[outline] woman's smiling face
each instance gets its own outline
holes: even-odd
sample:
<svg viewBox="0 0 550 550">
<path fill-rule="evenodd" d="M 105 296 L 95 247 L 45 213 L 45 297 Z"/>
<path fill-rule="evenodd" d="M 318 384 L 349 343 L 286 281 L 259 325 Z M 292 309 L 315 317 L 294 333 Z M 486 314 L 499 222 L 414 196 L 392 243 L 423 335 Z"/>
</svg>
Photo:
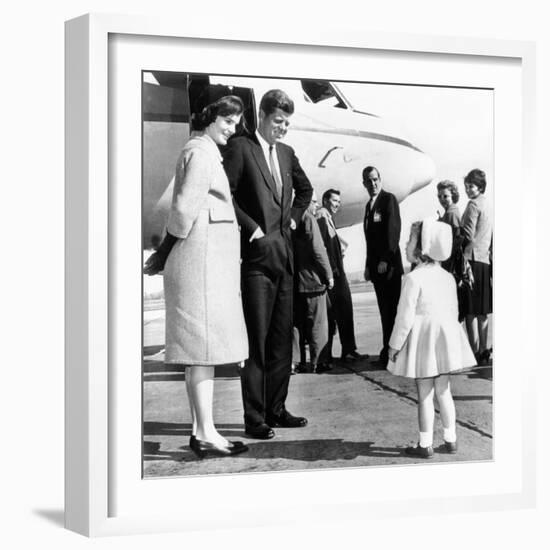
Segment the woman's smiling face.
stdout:
<svg viewBox="0 0 550 550">
<path fill-rule="evenodd" d="M 221 145 L 226 145 L 229 138 L 235 134 L 236 128 L 241 119 L 241 115 L 229 115 L 225 116 L 217 116 L 215 120 L 205 129 L 205 133 L 211 137 L 216 144 Z"/>
<path fill-rule="evenodd" d="M 480 194 L 480 190 L 478 186 L 473 183 L 467 182 L 465 182 L 465 192 L 469 199 L 473 199 L 479 196 Z"/>
<path fill-rule="evenodd" d="M 441 205 L 446 211 L 453 203 L 451 190 L 449 189 L 442 189 L 442 190 L 438 192 L 438 198 Z"/>
</svg>

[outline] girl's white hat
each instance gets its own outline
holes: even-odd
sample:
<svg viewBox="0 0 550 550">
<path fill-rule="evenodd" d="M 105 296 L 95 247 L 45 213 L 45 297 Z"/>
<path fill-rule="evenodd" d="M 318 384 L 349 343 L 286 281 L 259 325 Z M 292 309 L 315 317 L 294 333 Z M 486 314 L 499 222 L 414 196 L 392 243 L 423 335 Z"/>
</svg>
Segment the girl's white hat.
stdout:
<svg viewBox="0 0 550 550">
<path fill-rule="evenodd" d="M 421 253 L 436 261 L 444 261 L 450 257 L 452 249 L 452 230 L 450 225 L 444 222 L 439 221 L 433 218 L 428 218 L 422 221 L 421 242 Z"/>
</svg>

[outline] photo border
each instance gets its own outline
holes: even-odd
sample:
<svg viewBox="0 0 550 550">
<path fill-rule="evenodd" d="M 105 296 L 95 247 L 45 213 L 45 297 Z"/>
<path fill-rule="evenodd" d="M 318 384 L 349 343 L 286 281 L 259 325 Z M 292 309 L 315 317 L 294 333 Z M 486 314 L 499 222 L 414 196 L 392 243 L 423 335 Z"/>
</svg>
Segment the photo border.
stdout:
<svg viewBox="0 0 550 550">
<path fill-rule="evenodd" d="M 67 528 L 89 536 L 208 529 L 227 508 L 221 507 L 201 524 L 180 519 L 142 516 L 111 517 L 109 513 L 110 467 L 112 442 L 109 421 L 110 386 L 109 311 L 109 221 L 110 217 L 108 144 L 110 120 L 109 114 L 108 40 L 110 34 L 194 38 L 269 44 L 302 45 L 458 55 L 517 59 L 522 65 L 523 137 L 522 141 L 523 181 L 533 181 L 535 110 L 535 47 L 533 43 L 506 41 L 344 31 L 292 31 L 266 33 L 264 29 L 255 30 L 202 28 L 194 22 L 193 31 L 182 33 L 182 23 L 163 18 L 108 15 L 86 15 L 66 23 L 66 302 L 66 382 L 65 515 Z M 517 493 L 446 499 L 445 513 L 494 509 L 513 509 L 533 506 L 535 501 L 535 428 L 536 406 L 534 361 L 526 361 L 522 368 L 522 456 L 521 489 Z M 408 515 L 403 507 L 391 502 L 377 503 L 378 512 L 368 516 Z M 442 513 L 442 507 L 426 498 L 415 508 L 414 513 Z M 534 218 L 522 217 L 524 236 L 535 223 Z M 241 521 L 240 525 L 258 525 L 257 516 Z M 360 505 L 348 519 L 360 519 L 363 512 Z M 304 518 L 313 521 L 314 514 L 307 512 Z M 233 520 L 218 525 L 236 526 Z M 335 503 L 347 496 L 334 495 Z M 277 523 L 292 522 L 283 516 Z"/>
</svg>

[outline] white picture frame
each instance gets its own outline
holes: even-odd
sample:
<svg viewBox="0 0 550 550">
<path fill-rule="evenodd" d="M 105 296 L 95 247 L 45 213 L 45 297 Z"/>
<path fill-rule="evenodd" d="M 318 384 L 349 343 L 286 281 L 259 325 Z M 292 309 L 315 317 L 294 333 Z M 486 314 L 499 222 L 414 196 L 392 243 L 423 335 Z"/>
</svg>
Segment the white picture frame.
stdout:
<svg viewBox="0 0 550 550">
<path fill-rule="evenodd" d="M 299 52 L 313 56 L 368 55 L 370 51 L 388 56 L 388 60 L 412 58 L 454 64 L 512 67 L 508 76 L 497 77 L 496 92 L 505 95 L 507 77 L 519 93 L 506 99 L 514 109 L 516 136 L 507 136 L 505 122 L 497 110 L 495 118 L 496 151 L 516 150 L 516 157 L 505 154 L 495 159 L 495 174 L 504 189 L 496 194 L 495 256 L 509 248 L 520 251 L 517 265 L 535 253 L 527 236 L 535 221 L 517 207 L 513 212 L 521 229 L 512 233 L 505 220 L 513 205 L 505 194 L 513 176 L 506 173 L 507 162 L 528 181 L 533 170 L 535 51 L 533 43 L 478 39 L 465 39 L 393 34 L 279 30 L 266 33 L 265 29 L 223 29 L 195 22 L 187 26 L 169 19 L 103 15 L 86 15 L 66 23 L 66 462 L 65 527 L 88 536 L 208 529 L 211 524 L 223 527 L 293 522 L 293 509 L 302 508 L 305 521 L 318 519 L 323 502 L 333 502 L 332 519 L 410 515 L 412 502 L 416 513 L 511 509 L 535 505 L 535 431 L 530 420 L 536 413 L 534 361 L 522 361 L 521 392 L 517 393 L 522 415 L 509 411 L 514 381 L 506 374 L 505 365 L 516 357 L 529 357 L 528 341 L 506 354 L 506 339 L 520 318 L 536 317 L 526 304 L 536 303 L 523 273 L 513 273 L 518 295 L 506 297 L 506 266 L 495 261 L 495 269 L 504 273 L 495 290 L 496 309 L 502 312 L 495 330 L 495 339 L 502 342 L 503 373 L 497 377 L 501 390 L 495 398 L 497 439 L 503 446 L 495 449 L 495 460 L 489 464 L 466 464 L 460 475 L 479 482 L 477 491 L 472 492 L 467 482 L 442 492 L 441 487 L 454 466 L 415 467 L 413 477 L 411 468 L 392 467 L 391 474 L 400 491 L 388 490 L 384 498 L 385 471 L 370 472 L 355 470 L 230 476 L 181 480 L 140 480 L 136 476 L 141 440 L 134 449 L 120 429 L 126 418 L 130 435 L 135 432 L 135 386 L 130 385 L 126 395 L 120 393 L 120 382 L 113 373 L 119 351 L 111 333 L 120 310 L 112 304 L 119 298 L 113 286 L 113 268 L 122 259 L 112 252 L 124 216 L 110 186 L 118 160 L 108 151 L 116 115 L 109 110 L 114 71 L 125 69 L 110 59 L 109 43 L 118 37 L 131 42 L 129 48 L 143 48 L 143 40 L 156 39 L 165 53 L 185 40 L 204 41 L 215 53 L 230 44 L 246 47 Z M 280 493 L 270 505 L 219 499 L 206 516 L 189 505 L 200 501 L 199 493 L 227 495 L 250 492 L 253 487 L 280 488 Z M 145 502 L 171 502 L 173 487 L 181 493 L 183 481 L 186 495 L 196 495 L 172 513 L 152 512 Z M 279 507 L 285 491 L 302 484 L 290 507 Z M 522 442 L 508 454 L 501 452 L 511 441 L 511 432 L 520 430 Z M 128 466 L 130 480 L 126 484 L 119 476 L 121 455 Z M 404 70 L 394 78 L 404 81 L 413 77 Z M 139 276 L 141 255 L 136 256 L 134 268 Z M 146 487 L 140 497 L 134 491 Z"/>
</svg>

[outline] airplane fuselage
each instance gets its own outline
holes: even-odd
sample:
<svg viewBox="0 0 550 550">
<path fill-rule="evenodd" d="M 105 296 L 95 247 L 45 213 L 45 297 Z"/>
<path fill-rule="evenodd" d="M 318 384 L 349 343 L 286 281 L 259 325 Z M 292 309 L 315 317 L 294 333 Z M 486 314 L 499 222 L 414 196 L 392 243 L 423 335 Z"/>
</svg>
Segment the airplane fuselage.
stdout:
<svg viewBox="0 0 550 550">
<path fill-rule="evenodd" d="M 295 112 L 291 118 L 291 125 L 284 141 L 293 147 L 320 200 L 324 191 L 332 187 L 341 191 L 342 204 L 335 223 L 341 228 L 362 222 L 365 205 L 369 197 L 362 184 L 362 170 L 369 165 L 377 167 L 381 175 L 384 188 L 395 195 L 399 203 L 412 193 L 430 183 L 434 177 L 435 167 L 432 158 L 401 136 L 399 131 L 382 118 L 354 110 L 349 106 L 340 108 L 320 102 L 316 103 L 304 101 L 303 94 L 295 104 Z M 175 164 L 181 149 L 189 136 L 189 124 L 184 122 L 145 121 L 144 126 L 144 179 L 143 186 L 144 242 L 146 247 L 152 236 L 162 234 L 171 202 Z M 254 89 L 255 96 L 260 98 L 267 84 Z M 298 91 L 294 90 L 294 97 L 299 97 Z M 270 80 L 268 86 L 277 87 Z M 286 81 L 295 84 L 300 81 Z"/>
</svg>

